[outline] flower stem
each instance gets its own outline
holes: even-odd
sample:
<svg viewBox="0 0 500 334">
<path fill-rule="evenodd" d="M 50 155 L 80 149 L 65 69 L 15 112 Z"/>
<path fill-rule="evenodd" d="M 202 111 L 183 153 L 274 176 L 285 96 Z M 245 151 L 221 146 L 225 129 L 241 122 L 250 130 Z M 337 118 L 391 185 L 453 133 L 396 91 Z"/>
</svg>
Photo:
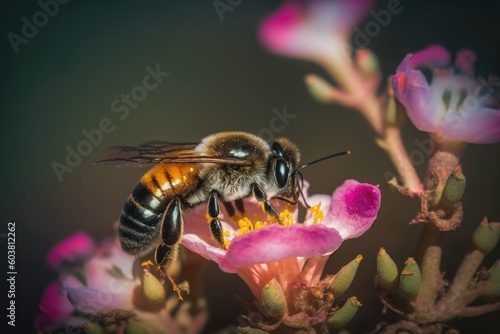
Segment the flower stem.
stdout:
<svg viewBox="0 0 500 334">
<path fill-rule="evenodd" d="M 385 149 L 403 181 L 404 186 L 411 192 L 420 193 L 422 189 L 422 184 L 410 159 L 403 144 L 401 137 L 400 129 L 395 127 L 387 127 L 385 130 L 385 135 L 383 139 L 379 140 L 379 145 L 384 149 Z"/>
<path fill-rule="evenodd" d="M 383 119 L 380 107 L 380 103 L 377 98 L 376 93 L 373 87 L 363 80 L 362 76 L 356 68 L 352 59 L 345 53 L 339 49 L 339 54 L 332 58 L 318 61 L 339 84 L 347 95 L 352 96 L 351 102 L 347 106 L 358 110 L 365 118 L 379 136 L 383 134 Z"/>
<path fill-rule="evenodd" d="M 456 273 L 450 288 L 436 307 L 441 311 L 453 315 L 458 311 L 456 308 L 461 308 L 466 297 L 467 297 L 465 293 L 468 289 L 471 289 L 471 280 L 473 279 L 474 275 L 484 259 L 484 254 L 477 249 L 471 249 L 462 261 Z M 456 302 L 460 300 L 462 302 Z"/>
<path fill-rule="evenodd" d="M 425 311 L 432 307 L 437 296 L 443 285 L 440 270 L 440 263 L 442 254 L 442 250 L 441 246 L 443 238 L 443 233 L 434 224 L 426 223 L 423 228 L 418 244 L 417 255 L 417 261 L 419 264 L 421 272 L 422 281 L 420 289 L 416 299 L 416 307 L 421 311 Z"/>
<path fill-rule="evenodd" d="M 422 274 L 422 282 L 420 290 L 416 300 L 416 307 L 425 314 L 428 309 L 433 306 L 439 292 L 443 286 L 443 282 L 440 270 L 440 264 L 442 253 L 442 248 L 443 232 L 433 223 L 428 221 L 424 225 L 417 248 L 417 258 L 419 261 Z M 424 183 L 426 192 L 436 194 L 437 190 L 443 187 L 448 177 L 459 163 L 460 156 L 464 145 L 463 143 L 450 142 L 437 137 L 432 137 L 435 149 L 430 158 L 426 178 Z M 427 200 L 425 197 L 421 200 Z"/>
</svg>

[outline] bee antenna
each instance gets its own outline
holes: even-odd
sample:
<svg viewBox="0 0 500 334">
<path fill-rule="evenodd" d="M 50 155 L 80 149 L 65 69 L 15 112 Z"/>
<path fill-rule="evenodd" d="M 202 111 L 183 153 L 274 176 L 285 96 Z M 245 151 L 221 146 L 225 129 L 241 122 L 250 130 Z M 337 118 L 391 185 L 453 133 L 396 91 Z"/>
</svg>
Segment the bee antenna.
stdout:
<svg viewBox="0 0 500 334">
<path fill-rule="evenodd" d="M 298 186 L 300 194 L 304 202 L 304 204 L 308 209 L 311 207 L 307 202 L 305 196 L 303 192 L 303 187 L 304 181 L 302 173 L 299 172 L 301 171 L 296 170 L 296 174 L 299 176 L 300 180 L 300 182 L 298 182 Z"/>
<path fill-rule="evenodd" d="M 351 154 L 351 151 L 349 150 L 341 152 L 340 152 L 330 155 L 318 159 L 306 164 L 299 167 L 294 171 L 294 173 L 298 173 L 300 175 L 299 171 L 309 166 L 320 162 L 328 159 L 343 155 L 347 155 Z"/>
</svg>

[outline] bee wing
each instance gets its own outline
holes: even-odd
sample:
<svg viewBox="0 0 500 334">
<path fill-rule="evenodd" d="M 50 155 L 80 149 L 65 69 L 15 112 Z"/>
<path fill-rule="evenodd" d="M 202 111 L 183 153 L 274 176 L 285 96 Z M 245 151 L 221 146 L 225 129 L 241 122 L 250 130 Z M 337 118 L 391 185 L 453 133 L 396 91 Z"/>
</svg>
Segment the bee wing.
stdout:
<svg viewBox="0 0 500 334">
<path fill-rule="evenodd" d="M 152 164 L 183 163 L 213 163 L 243 165 L 250 165 L 250 161 L 234 157 L 210 156 L 200 155 L 200 152 L 193 150 L 199 143 L 175 143 L 159 141 L 151 141 L 138 146 L 116 146 L 105 150 L 103 159 L 94 163 L 100 165 L 112 165 L 120 167 L 139 167 Z"/>
</svg>

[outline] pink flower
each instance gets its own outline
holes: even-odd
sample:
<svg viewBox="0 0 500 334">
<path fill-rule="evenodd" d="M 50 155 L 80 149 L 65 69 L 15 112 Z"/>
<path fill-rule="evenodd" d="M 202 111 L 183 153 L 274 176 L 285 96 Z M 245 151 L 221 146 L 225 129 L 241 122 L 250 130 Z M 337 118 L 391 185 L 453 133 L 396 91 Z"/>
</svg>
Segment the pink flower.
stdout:
<svg viewBox="0 0 500 334">
<path fill-rule="evenodd" d="M 145 268 L 143 277 L 132 272 L 137 259 L 122 250 L 117 237 L 111 237 L 104 240 L 99 246 L 92 257 L 88 257 L 76 267 L 74 258 L 82 259 L 82 254 L 87 254 L 88 247 L 69 247 L 74 240 L 85 241 L 76 245 L 94 245 L 93 241 L 85 233 L 78 233 L 56 245 L 48 256 L 52 259 L 59 258 L 65 261 L 55 261 L 60 274 L 58 280 L 47 287 L 40 304 L 35 327 L 42 332 L 49 332 L 70 326 L 76 328 L 84 328 L 90 325 L 99 326 L 104 332 L 119 327 L 123 329 L 129 326 L 151 333 L 180 333 L 180 327 L 187 324 L 176 324 L 177 318 L 184 322 L 189 319 L 187 327 L 193 333 L 200 333 L 206 321 L 206 313 L 200 312 L 194 317 L 189 315 L 189 305 L 176 312 L 176 320 L 170 312 L 178 302 L 178 298 L 175 294 L 167 301 L 163 283 Z M 64 264 L 71 265 L 66 268 Z M 75 250 L 82 250 L 82 253 Z"/>
<path fill-rule="evenodd" d="M 50 250 L 47 259 L 48 266 L 53 269 L 57 269 L 68 264 L 82 262 L 91 256 L 95 251 L 95 243 L 88 235 L 82 232 L 78 232 L 57 244 Z"/>
<path fill-rule="evenodd" d="M 191 221 L 186 225 L 182 243 L 191 250 L 217 263 L 222 270 L 229 273 L 237 273 L 247 284 L 256 298 L 260 300 L 263 287 L 274 278 L 279 282 L 286 295 L 291 293 L 293 286 L 298 283 L 309 286 L 316 284 L 319 280 L 328 255 L 332 253 L 347 239 L 359 236 L 371 227 L 376 218 L 380 204 L 380 192 L 378 188 L 368 184 L 361 184 L 353 180 L 348 180 L 331 195 L 316 195 L 308 198 L 307 202 L 313 206 L 307 215 L 304 224 L 297 223 L 298 217 L 297 210 L 290 212 L 280 200 L 273 203 L 280 214 L 284 224 L 268 223 L 268 217 L 261 212 L 260 205 L 249 200 L 245 200 L 246 217 L 253 217 L 253 222 L 250 218 L 238 219 L 231 219 L 224 210 L 220 216 L 225 233 L 228 247 L 227 251 L 220 248 L 211 237 L 204 219 L 205 211 L 199 207 L 185 219 Z M 309 261 L 316 264 L 305 266 L 307 259 L 325 257 L 320 261 Z M 326 217 L 322 212 L 327 212 Z"/>
<path fill-rule="evenodd" d="M 474 76 L 474 64 L 476 57 L 474 53 L 469 50 L 462 50 L 457 53 L 454 68 L 450 64 L 450 55 L 447 50 L 440 46 L 435 45 L 413 54 L 408 54 L 399 66 L 393 79 L 395 95 L 406 108 L 408 116 L 412 122 L 419 130 L 433 133 L 447 140 L 472 143 L 491 143 L 500 141 L 500 111 L 490 92 L 484 92 L 483 86 Z M 432 79 L 429 83 L 423 73 L 416 68 L 429 68 L 432 72 Z"/>
<path fill-rule="evenodd" d="M 366 15 L 372 4 L 372 0 L 309 0 L 302 3 L 298 1 L 287 1 L 272 15 L 265 20 L 260 29 L 260 39 L 267 48 L 273 52 L 292 57 L 311 59 L 326 58 L 337 58 L 344 51 L 342 43 L 348 44 L 349 37 L 355 24 Z"/>
</svg>

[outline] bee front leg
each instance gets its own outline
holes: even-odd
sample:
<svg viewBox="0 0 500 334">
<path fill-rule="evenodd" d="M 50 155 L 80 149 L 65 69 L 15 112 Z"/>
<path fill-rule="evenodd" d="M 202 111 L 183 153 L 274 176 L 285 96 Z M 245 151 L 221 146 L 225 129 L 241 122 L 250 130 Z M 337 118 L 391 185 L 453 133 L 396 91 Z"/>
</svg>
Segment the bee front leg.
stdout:
<svg viewBox="0 0 500 334">
<path fill-rule="evenodd" d="M 162 218 L 160 228 L 161 228 L 160 233 L 162 242 L 157 247 L 155 253 L 155 260 L 161 267 L 166 268 L 177 258 L 178 252 L 178 245 L 181 239 L 183 231 L 183 220 L 182 216 L 181 203 L 179 197 L 175 197 L 169 204 Z"/>
<path fill-rule="evenodd" d="M 258 201 L 263 203 L 265 213 L 277 220 L 280 225 L 284 225 L 283 224 L 279 216 L 279 215 L 274 207 L 267 199 L 267 197 L 263 190 L 256 184 L 254 184 L 253 187 L 253 192 L 254 196 Z"/>
<path fill-rule="evenodd" d="M 211 234 L 215 241 L 219 244 L 222 249 L 226 250 L 227 248 L 224 241 L 224 233 L 222 225 L 218 218 L 217 218 L 220 212 L 219 208 L 219 204 L 218 195 L 216 191 L 212 191 L 208 201 L 208 215 L 212 218 L 210 222 L 210 230 Z"/>
</svg>

